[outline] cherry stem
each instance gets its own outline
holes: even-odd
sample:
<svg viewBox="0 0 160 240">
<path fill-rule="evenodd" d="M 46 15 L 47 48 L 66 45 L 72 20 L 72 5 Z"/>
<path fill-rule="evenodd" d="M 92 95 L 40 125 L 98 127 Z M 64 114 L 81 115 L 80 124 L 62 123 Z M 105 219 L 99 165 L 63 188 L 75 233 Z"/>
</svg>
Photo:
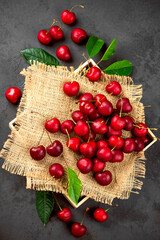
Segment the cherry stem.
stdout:
<svg viewBox="0 0 160 240">
<path fill-rule="evenodd" d="M 142 106 L 145 107 L 151 107 L 151 105 L 146 105 L 148 106 Z"/>
<path fill-rule="evenodd" d="M 115 163 L 114 169 L 115 173 L 115 183 L 117 183 L 117 179 L 116 168 L 116 161 Z"/>
<path fill-rule="evenodd" d="M 84 57 L 87 62 L 88 60 L 86 57 L 84 51 L 82 55 Z"/>
<path fill-rule="evenodd" d="M 66 127 L 65 129 L 69 140 L 70 140 L 70 136 L 68 131 Z"/>
<path fill-rule="evenodd" d="M 141 127 L 135 124 L 133 124 L 133 126 L 138 128 L 139 129 L 147 129 L 154 130 L 158 130 L 158 128 L 147 128 Z"/>
<path fill-rule="evenodd" d="M 95 65 L 99 65 L 102 60 L 101 58 L 98 63 Z"/>
<path fill-rule="evenodd" d="M 111 208 L 118 207 L 118 204 L 114 205 L 116 206 L 111 206 L 107 209 L 104 211 L 106 212 L 110 210 Z"/>
<path fill-rule="evenodd" d="M 52 145 L 52 141 L 50 136 L 47 130 L 46 132 L 51 143 Z"/>
<path fill-rule="evenodd" d="M 89 208 L 87 207 L 82 219 L 81 223 L 79 224 L 82 225 L 83 224 L 86 214 L 89 210 Z"/>
<path fill-rule="evenodd" d="M 76 125 L 76 123 L 72 118 L 73 123 Z"/>
<path fill-rule="evenodd" d="M 112 151 L 116 148 L 120 140 L 119 136 L 118 138 L 118 142 L 117 143 L 111 150 Z"/>
<path fill-rule="evenodd" d="M 38 142 L 38 146 L 39 145 L 41 141 L 44 134 L 45 128 L 43 128 L 43 131 L 40 138 Z"/>
<path fill-rule="evenodd" d="M 55 194 L 52 192 L 52 194 L 60 210 L 61 212 L 62 210 L 62 209 L 56 197 L 55 198 Z"/>
<path fill-rule="evenodd" d="M 121 99 L 121 104 L 120 115 L 119 115 L 121 118 L 122 114 L 123 102 L 122 97 Z"/>
<path fill-rule="evenodd" d="M 91 128 L 89 124 L 89 122 L 87 122 L 89 129 L 89 135 L 87 143 L 89 143 L 91 136 Z"/>
<path fill-rule="evenodd" d="M 79 7 L 84 8 L 84 6 L 82 5 L 77 5 L 73 6 L 70 10 L 70 13 L 75 7 Z"/>
</svg>

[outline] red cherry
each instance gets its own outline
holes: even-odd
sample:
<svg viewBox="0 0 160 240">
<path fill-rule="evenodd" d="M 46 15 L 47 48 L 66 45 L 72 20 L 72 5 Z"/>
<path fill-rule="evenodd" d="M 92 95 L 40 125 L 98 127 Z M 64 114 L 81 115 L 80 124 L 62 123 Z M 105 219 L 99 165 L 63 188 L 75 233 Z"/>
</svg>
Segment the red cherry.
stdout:
<svg viewBox="0 0 160 240">
<path fill-rule="evenodd" d="M 56 51 L 56 54 L 59 59 L 65 61 L 69 60 L 71 57 L 70 51 L 68 47 L 69 46 L 64 45 L 60 46 Z"/>
<path fill-rule="evenodd" d="M 113 150 L 112 153 L 112 160 L 111 158 L 110 162 L 119 162 L 123 161 L 124 155 L 122 151 L 118 150 Z"/>
<path fill-rule="evenodd" d="M 80 111 L 84 114 L 88 116 L 92 114 L 95 110 L 94 105 L 90 102 L 84 102 L 83 106 L 81 103 L 80 106 Z"/>
<path fill-rule="evenodd" d="M 41 145 L 37 147 L 32 147 L 30 150 L 30 154 L 33 159 L 38 161 L 43 159 L 45 157 L 46 153 L 45 147 L 42 145 Z"/>
<path fill-rule="evenodd" d="M 58 40 L 62 39 L 64 34 L 63 35 L 63 31 L 59 26 L 55 25 L 51 27 L 49 33 L 50 31 L 50 35 L 51 35 L 53 39 Z"/>
<path fill-rule="evenodd" d="M 5 95 L 8 101 L 12 103 L 17 103 L 20 98 L 22 94 L 20 89 L 16 87 L 11 87 L 7 89 L 5 93 Z"/>
<path fill-rule="evenodd" d="M 87 142 L 89 138 L 89 141 L 94 140 L 96 136 L 96 135 L 92 130 L 90 131 L 85 135 L 82 137 L 83 140 Z"/>
<path fill-rule="evenodd" d="M 106 95 L 101 94 L 97 94 L 94 98 L 95 101 L 96 99 L 95 106 L 97 106 L 103 102 L 104 101 L 108 99 L 104 96 Z"/>
<path fill-rule="evenodd" d="M 117 109 L 113 109 L 113 111 L 110 117 L 111 119 L 115 116 L 119 116 L 120 114 L 119 110 Z"/>
<path fill-rule="evenodd" d="M 97 146 L 95 142 L 93 141 L 91 141 L 87 143 L 82 143 L 80 146 L 80 151 L 86 158 L 90 158 L 94 157 L 94 154 L 95 156 L 97 150 Z"/>
<path fill-rule="evenodd" d="M 108 219 L 108 215 L 103 208 L 97 208 L 94 212 L 93 216 L 95 217 L 93 218 L 99 222 L 104 222 Z"/>
<path fill-rule="evenodd" d="M 76 29 L 73 29 L 71 33 L 71 37 L 72 41 L 76 43 L 80 43 L 81 42 L 87 38 L 87 34 L 86 31 L 82 30 L 84 29 L 78 28 L 74 28 Z"/>
<path fill-rule="evenodd" d="M 101 114 L 104 116 L 108 116 L 112 114 L 113 110 L 113 107 L 111 102 L 107 100 L 105 100 L 100 104 L 98 106 L 98 110 L 100 113 Z"/>
<path fill-rule="evenodd" d="M 111 94 L 116 96 L 120 94 L 122 89 L 121 90 L 121 85 L 116 81 L 114 81 L 110 83 L 106 86 L 106 91 L 109 93 L 113 93 Z"/>
<path fill-rule="evenodd" d="M 111 136 L 110 138 L 109 136 L 109 145 L 110 147 L 115 149 L 119 149 L 123 146 L 124 142 L 123 138 L 115 136 Z"/>
<path fill-rule="evenodd" d="M 132 132 L 135 136 L 139 137 L 143 137 L 147 135 L 148 131 L 148 129 L 147 125 L 146 125 L 142 123 L 140 123 L 136 124 L 137 125 L 133 128 Z"/>
<path fill-rule="evenodd" d="M 73 224 L 71 230 L 73 236 L 78 237 L 82 237 L 84 234 L 85 236 L 85 234 L 87 230 L 87 229 L 84 225 L 80 225 L 82 224 L 76 222 L 76 223 Z"/>
<path fill-rule="evenodd" d="M 112 158 L 112 152 L 110 148 L 106 147 L 102 148 L 100 148 L 97 152 L 97 157 L 100 161 L 105 162 L 110 161 Z"/>
<path fill-rule="evenodd" d="M 52 133 L 55 133 L 59 131 L 60 127 L 60 121 L 56 118 L 52 118 L 52 119 L 45 122 L 45 126 L 46 130 Z"/>
<path fill-rule="evenodd" d="M 133 138 L 128 138 L 124 139 L 123 149 L 122 147 L 122 149 L 124 153 L 132 153 L 135 149 L 135 142 Z"/>
<path fill-rule="evenodd" d="M 62 18 L 63 23 L 70 25 L 71 24 L 75 21 L 76 18 L 75 13 L 71 12 L 67 10 L 64 10 L 61 15 L 61 20 Z"/>
<path fill-rule="evenodd" d="M 138 137 L 136 137 L 134 138 L 135 144 L 135 151 L 137 151 L 138 152 L 143 150 L 145 145 L 143 139 Z"/>
<path fill-rule="evenodd" d="M 76 135 L 80 136 L 84 136 L 85 135 L 89 132 L 89 128 L 87 124 L 84 120 L 79 120 L 76 124 L 74 130 Z"/>
<path fill-rule="evenodd" d="M 143 136 L 145 137 L 141 137 L 141 138 L 143 141 L 145 145 L 145 146 L 149 144 L 151 140 L 150 139 L 148 136 Z"/>
<path fill-rule="evenodd" d="M 122 118 L 118 116 L 114 116 L 111 121 L 111 125 L 114 130 L 121 130 L 125 127 L 126 121 Z"/>
<path fill-rule="evenodd" d="M 62 177 L 64 174 L 64 170 L 62 165 L 58 163 L 55 163 L 51 165 L 49 169 L 49 172 L 51 176 L 53 176 L 58 179 L 62 178 Z"/>
<path fill-rule="evenodd" d="M 64 93 L 69 96 L 72 97 L 77 95 L 79 91 L 80 87 L 78 82 L 76 81 L 72 81 L 74 82 L 68 82 L 64 83 L 63 88 Z"/>
<path fill-rule="evenodd" d="M 89 80 L 89 81 L 94 82 L 98 81 L 101 77 L 101 70 L 97 67 L 94 66 L 92 67 L 88 70 L 87 75 L 86 75 Z"/>
<path fill-rule="evenodd" d="M 132 107 L 128 98 L 122 98 L 120 99 L 119 99 L 116 105 L 116 107 L 118 110 L 123 112 L 124 113 L 128 113 L 132 111 Z"/>
<path fill-rule="evenodd" d="M 93 100 L 93 95 L 90 93 L 86 93 L 82 95 L 81 95 L 79 99 L 81 103 L 83 101 L 89 102 Z"/>
<path fill-rule="evenodd" d="M 103 172 L 98 172 L 95 174 L 95 178 L 97 182 L 98 183 L 103 186 L 106 186 L 110 184 L 112 180 L 112 175 L 110 171 L 107 170 Z"/>
<path fill-rule="evenodd" d="M 56 140 L 53 142 L 53 143 L 46 148 L 47 152 L 50 156 L 57 157 L 63 152 L 63 146 L 60 141 Z"/>
<path fill-rule="evenodd" d="M 99 134 L 103 134 L 107 132 L 107 128 L 108 129 L 106 124 L 105 123 L 104 119 L 100 118 L 99 118 L 95 120 L 94 120 L 92 124 L 91 125 L 92 130 L 96 133 Z"/>
<path fill-rule="evenodd" d="M 62 122 L 61 127 L 61 132 L 65 134 L 69 133 L 69 134 L 73 131 L 74 127 L 74 122 L 71 120 L 64 120 L 66 121 Z"/>
<path fill-rule="evenodd" d="M 87 120 L 87 118 L 81 111 L 77 110 L 73 112 L 71 116 L 72 116 L 72 119 L 76 122 L 78 122 L 80 120 Z"/>
<path fill-rule="evenodd" d="M 71 219 L 72 215 L 71 210 L 69 208 L 65 207 L 61 209 L 57 214 L 57 216 L 61 221 L 66 222 L 67 222 Z"/>
<path fill-rule="evenodd" d="M 93 164 L 91 160 L 87 158 L 82 158 L 77 161 L 77 166 L 81 173 L 85 174 L 89 173 L 92 169 L 93 168 Z"/>
<path fill-rule="evenodd" d="M 94 165 L 93 166 L 93 171 L 95 172 L 99 172 L 103 170 L 105 166 L 105 162 L 100 161 L 98 158 L 94 158 L 93 161 Z"/>
<path fill-rule="evenodd" d="M 96 119 L 101 117 L 101 115 L 97 109 L 95 109 L 93 113 L 89 115 L 89 118 L 91 121 L 96 120 Z"/>
<path fill-rule="evenodd" d="M 81 142 L 81 140 L 80 139 L 76 137 L 74 137 L 70 138 L 67 142 L 67 147 L 71 149 L 75 152 L 79 151 L 80 146 Z"/>
<path fill-rule="evenodd" d="M 132 118 L 128 116 L 124 116 L 123 119 L 124 119 L 126 123 L 124 129 L 124 130 L 129 131 L 131 131 L 133 128 L 133 119 Z"/>
<path fill-rule="evenodd" d="M 120 130 L 114 130 L 110 124 L 108 127 L 107 137 L 108 135 L 108 137 L 113 136 L 121 136 L 122 135 L 122 131 Z"/>
<path fill-rule="evenodd" d="M 40 30 L 37 36 L 38 40 L 41 44 L 48 45 L 50 42 L 51 44 L 52 38 L 49 32 L 48 31 L 43 29 L 44 30 Z"/>
<path fill-rule="evenodd" d="M 108 145 L 107 141 L 103 140 L 100 140 L 96 142 L 98 150 L 102 148 L 108 147 Z"/>
</svg>

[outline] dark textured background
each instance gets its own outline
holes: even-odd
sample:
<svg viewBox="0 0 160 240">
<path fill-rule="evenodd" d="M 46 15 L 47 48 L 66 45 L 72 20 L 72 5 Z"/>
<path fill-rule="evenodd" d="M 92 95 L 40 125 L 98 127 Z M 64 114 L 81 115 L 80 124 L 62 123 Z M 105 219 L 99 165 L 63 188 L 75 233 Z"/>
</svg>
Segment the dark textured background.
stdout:
<svg viewBox="0 0 160 240">
<path fill-rule="evenodd" d="M 40 29 L 49 27 L 53 18 L 60 19 L 61 12 L 66 9 L 70 9 L 74 4 L 85 4 L 85 9 L 75 9 L 78 20 L 75 26 L 64 26 L 65 42 L 70 48 L 73 60 L 66 65 L 74 65 L 76 68 L 83 59 L 82 54 L 85 49 L 84 45 L 79 46 L 73 43 L 70 39 L 70 32 L 75 27 L 81 27 L 85 29 L 89 35 L 96 35 L 103 39 L 108 45 L 116 36 L 118 39 L 116 53 L 111 61 L 126 59 L 131 61 L 134 65 L 132 76 L 136 84 L 142 83 L 144 88 L 143 97 L 143 101 L 145 105 L 151 104 L 152 108 L 146 108 L 146 124 L 152 127 L 160 127 L 160 79 L 160 2 L 152 0 L 124 0 L 120 1 L 116 0 L 95 0 L 89 1 L 67 0 L 53 0 L 55 1 L 43 0 L 26 1 L 18 0 L 0 0 L 0 104 L 0 146 L 1 148 L 10 131 L 7 124 L 16 116 L 16 106 L 8 102 L 5 98 L 5 92 L 8 87 L 17 86 L 23 89 L 24 78 L 18 74 L 27 64 L 23 58 L 19 53 L 20 50 L 32 47 L 42 47 L 55 56 L 56 48 L 61 45 L 63 41 L 54 43 L 52 46 L 43 47 L 36 39 L 37 33 Z M 86 217 L 85 224 L 88 228 L 87 233 L 83 239 L 100 240 L 104 239 L 115 240 L 156 240 L 160 239 L 160 158 L 160 146 L 157 141 L 146 153 L 146 176 L 143 187 L 139 195 L 132 194 L 128 200 L 114 200 L 119 204 L 119 208 L 110 211 L 108 221 L 102 224 L 95 222 L 91 216 Z M 0 240 L 25 240 L 74 239 L 70 233 L 70 224 L 66 224 L 57 220 L 55 212 L 48 225 L 44 228 L 36 212 L 35 203 L 35 192 L 30 190 L 25 190 L 25 177 L 12 175 L 6 171 L 0 169 Z M 80 221 L 84 211 L 87 206 L 93 209 L 99 206 L 106 207 L 105 205 L 89 200 L 78 209 L 72 209 L 73 215 L 73 220 Z M 58 198 L 62 206 L 70 206 L 63 196 L 59 195 Z M 103 69 L 108 63 L 104 63 L 100 65 Z M 59 210 L 56 206 L 55 210 Z M 158 130 L 157 135 L 160 135 Z"/>
</svg>

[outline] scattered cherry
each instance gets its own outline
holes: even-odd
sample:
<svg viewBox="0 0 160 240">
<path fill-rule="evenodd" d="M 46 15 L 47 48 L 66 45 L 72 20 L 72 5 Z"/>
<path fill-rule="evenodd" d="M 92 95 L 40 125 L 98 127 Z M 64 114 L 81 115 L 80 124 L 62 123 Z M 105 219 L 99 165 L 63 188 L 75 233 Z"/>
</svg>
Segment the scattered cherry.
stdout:
<svg viewBox="0 0 160 240">
<path fill-rule="evenodd" d="M 97 157 L 99 160 L 104 162 L 111 161 L 112 157 L 112 152 L 110 148 L 106 147 L 102 148 L 100 148 L 97 152 Z"/>
<path fill-rule="evenodd" d="M 74 122 L 71 120 L 64 120 L 66 121 L 62 122 L 61 127 L 61 132 L 65 134 L 69 134 L 73 131 L 74 127 Z"/>
<path fill-rule="evenodd" d="M 42 145 L 41 145 L 37 147 L 32 147 L 30 150 L 30 154 L 33 159 L 39 161 L 43 159 L 45 157 L 46 153 L 45 147 Z"/>
<path fill-rule="evenodd" d="M 87 34 L 86 31 L 80 28 L 77 28 L 73 29 L 71 33 L 71 37 L 72 41 L 76 43 L 80 43 L 86 39 L 87 38 Z"/>
<path fill-rule="evenodd" d="M 143 123 L 138 123 L 137 125 L 136 123 L 136 127 L 135 125 L 132 131 L 133 134 L 138 137 L 142 137 L 146 136 L 148 132 L 148 128 L 147 125 L 146 125 Z"/>
<path fill-rule="evenodd" d="M 135 151 L 137 151 L 138 152 L 143 150 L 145 145 L 143 139 L 138 137 L 136 137 L 134 138 L 135 144 Z"/>
<path fill-rule="evenodd" d="M 80 120 L 87 120 L 87 118 L 81 111 L 77 110 L 73 112 L 71 116 L 72 116 L 72 119 L 76 122 L 78 122 Z"/>
<path fill-rule="evenodd" d="M 116 96 L 120 94 L 122 89 L 121 90 L 121 86 L 117 81 L 113 81 L 107 85 L 106 88 L 107 93 L 112 94 Z"/>
<path fill-rule="evenodd" d="M 141 138 L 143 141 L 145 145 L 145 146 L 149 144 L 151 140 L 150 139 L 148 136 L 143 136 L 145 137 L 141 137 Z"/>
<path fill-rule="evenodd" d="M 106 186 L 110 184 L 112 180 L 112 175 L 110 171 L 106 170 L 103 172 L 98 172 L 95 174 L 95 178 L 97 182 L 98 183 L 103 186 Z"/>
<path fill-rule="evenodd" d="M 106 124 L 105 123 L 104 119 L 100 118 L 99 118 L 95 120 L 94 120 L 92 124 L 91 125 L 92 130 L 96 133 L 98 134 L 102 134 L 106 133 L 108 128 Z"/>
<path fill-rule="evenodd" d="M 80 146 L 80 152 L 87 158 L 91 158 L 95 156 L 97 150 L 97 146 L 95 142 L 94 141 L 90 141 L 87 143 L 82 143 Z"/>
<path fill-rule="evenodd" d="M 131 131 L 133 128 L 133 119 L 132 118 L 128 116 L 124 116 L 123 119 L 124 119 L 126 123 L 124 127 L 124 130 L 129 131 Z"/>
<path fill-rule="evenodd" d="M 64 174 L 64 170 L 62 165 L 58 163 L 55 163 L 51 165 L 49 169 L 49 172 L 51 176 L 53 176 L 58 179 L 62 178 L 62 177 Z"/>
<path fill-rule="evenodd" d="M 94 66 L 92 67 L 87 71 L 87 75 L 86 75 L 89 80 L 89 81 L 94 82 L 98 81 L 101 77 L 101 71 L 98 67 Z"/>
<path fill-rule="evenodd" d="M 68 82 L 64 83 L 63 88 L 64 93 L 70 97 L 76 96 L 78 94 L 80 87 L 78 82 L 76 81 L 71 81 L 73 82 Z"/>
<path fill-rule="evenodd" d="M 124 142 L 123 138 L 115 136 L 111 136 L 110 135 L 109 140 L 108 142 L 110 147 L 115 149 L 119 149 L 122 148 L 122 147 L 124 143 Z"/>
<path fill-rule="evenodd" d="M 132 153 L 135 149 L 135 142 L 133 138 L 126 138 L 125 140 L 124 138 L 124 143 L 122 149 L 124 153 Z"/>
<path fill-rule="evenodd" d="M 95 143 L 97 144 L 97 148 L 98 150 L 102 148 L 108 147 L 108 145 L 107 141 L 103 140 L 99 140 Z"/>
<path fill-rule="evenodd" d="M 79 151 L 79 149 L 81 144 L 81 140 L 80 139 L 76 137 L 74 137 L 70 138 L 67 142 L 67 147 L 74 151 L 75 152 Z"/>
<path fill-rule="evenodd" d="M 75 13 L 71 12 L 67 10 L 64 10 L 61 15 L 61 20 L 62 18 L 63 23 L 70 25 L 71 24 L 75 21 L 76 18 Z"/>
<path fill-rule="evenodd" d="M 96 136 L 96 135 L 91 129 L 87 134 L 82 137 L 83 140 L 87 142 L 88 141 L 94 140 Z"/>
<path fill-rule="evenodd" d="M 107 100 L 105 100 L 101 102 L 102 103 L 98 105 L 98 110 L 100 113 L 101 114 L 104 116 L 108 116 L 112 114 L 113 110 L 113 107 L 111 102 Z"/>
<path fill-rule="evenodd" d="M 93 168 L 93 164 L 91 160 L 88 158 L 80 158 L 77 162 L 77 166 L 81 173 L 85 174 L 89 173 L 92 169 Z"/>
<path fill-rule="evenodd" d="M 85 93 L 81 95 L 79 100 L 81 101 L 79 102 L 84 102 L 82 101 L 87 102 L 89 101 L 89 102 L 93 100 L 93 95 L 90 93 Z"/>
<path fill-rule="evenodd" d="M 56 51 L 56 54 L 59 59 L 65 61 L 69 60 L 71 57 L 70 51 L 68 47 L 69 46 L 64 45 L 60 46 Z"/>
<path fill-rule="evenodd" d="M 91 121 L 96 120 L 96 119 L 101 117 L 101 115 L 98 110 L 99 109 L 95 109 L 93 113 L 89 115 L 89 118 Z"/>
<path fill-rule="evenodd" d="M 80 106 L 80 110 L 83 114 L 88 116 L 92 114 L 93 114 L 93 113 L 95 110 L 94 105 L 90 102 L 84 102 L 83 106 L 81 103 Z"/>
<path fill-rule="evenodd" d="M 11 87 L 7 89 L 5 93 L 5 95 L 8 101 L 12 103 L 17 103 L 20 98 L 22 94 L 20 89 L 16 87 Z"/>
<path fill-rule="evenodd" d="M 85 135 L 89 132 L 89 128 L 87 124 L 84 120 L 79 120 L 76 124 L 74 130 L 74 131 L 76 134 L 76 135 L 80 136 L 84 136 Z"/>
<path fill-rule="evenodd" d="M 59 26 L 55 25 L 51 27 L 49 32 L 53 39 L 58 40 L 62 39 L 64 34 L 63 35 L 63 31 Z"/>
<path fill-rule="evenodd" d="M 47 152 L 50 156 L 57 157 L 63 152 L 63 146 L 60 141 L 56 140 L 53 142 L 53 143 L 46 148 Z"/>
<path fill-rule="evenodd" d="M 122 162 L 124 157 L 124 155 L 122 151 L 120 150 L 113 150 L 112 153 L 112 160 L 111 158 L 110 162 Z"/>
<path fill-rule="evenodd" d="M 107 135 L 108 137 L 113 136 L 119 136 L 120 137 L 122 135 L 122 131 L 120 130 L 114 130 L 110 124 L 108 127 Z"/>
<path fill-rule="evenodd" d="M 93 171 L 95 172 L 99 172 L 103 170 L 105 166 L 105 162 L 100 161 L 98 158 L 94 158 L 93 161 L 93 165 L 94 163 L 93 167 Z"/>
<path fill-rule="evenodd" d="M 38 40 L 41 44 L 47 45 L 51 43 L 52 42 L 52 38 L 50 33 L 46 30 L 42 29 L 44 30 L 40 30 L 37 36 Z"/>
<path fill-rule="evenodd" d="M 61 221 L 66 222 L 67 222 L 71 219 L 72 215 L 71 210 L 69 208 L 65 207 L 61 209 L 57 214 L 57 216 Z"/>
<path fill-rule="evenodd" d="M 52 118 L 52 119 L 45 122 L 45 126 L 46 130 L 52 133 L 55 133 L 59 131 L 60 127 L 60 121 L 56 118 Z"/>
<path fill-rule="evenodd" d="M 118 207 L 118 205 L 114 205 L 116 206 L 112 206 L 105 210 L 102 208 L 98 208 L 95 210 L 93 215 L 96 221 L 100 222 L 104 222 L 108 219 L 108 215 L 107 211 L 114 207 Z"/>
<path fill-rule="evenodd" d="M 116 107 L 118 110 L 123 112 L 124 113 L 128 113 L 132 111 L 132 107 L 128 98 L 122 98 L 120 99 L 119 99 L 116 105 Z"/>
<path fill-rule="evenodd" d="M 108 99 L 104 96 L 106 95 L 101 94 L 97 94 L 94 98 L 95 102 L 95 106 L 97 106 L 103 102 L 104 101 Z"/>
<path fill-rule="evenodd" d="M 114 130 L 121 130 L 125 127 L 126 121 L 122 118 L 119 116 L 114 116 L 111 121 L 111 125 Z"/>
</svg>

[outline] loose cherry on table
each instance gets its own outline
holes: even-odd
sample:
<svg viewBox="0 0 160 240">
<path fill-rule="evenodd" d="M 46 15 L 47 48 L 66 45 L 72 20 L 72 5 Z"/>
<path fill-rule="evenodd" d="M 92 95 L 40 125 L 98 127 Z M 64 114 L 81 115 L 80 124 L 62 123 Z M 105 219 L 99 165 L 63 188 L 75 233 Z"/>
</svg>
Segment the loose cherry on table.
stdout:
<svg viewBox="0 0 160 240">
<path fill-rule="evenodd" d="M 73 29 L 71 33 L 71 37 L 72 41 L 76 43 L 80 43 L 86 39 L 87 38 L 87 34 L 86 31 L 80 28 L 77 28 Z"/>
<path fill-rule="evenodd" d="M 46 150 L 44 146 L 42 145 L 41 145 L 37 147 L 32 147 L 30 150 L 30 154 L 33 159 L 38 161 L 42 160 L 45 156 L 46 154 Z"/>
<path fill-rule="evenodd" d="M 81 144 L 81 140 L 80 139 L 76 137 L 71 137 L 73 138 L 69 138 L 66 145 L 68 145 L 66 146 L 75 152 L 79 151 L 80 146 Z"/>
<path fill-rule="evenodd" d="M 44 30 L 40 30 L 37 36 L 38 40 L 41 44 L 47 45 L 51 43 L 52 42 L 52 38 L 50 33 L 46 30 L 42 29 Z"/>
<path fill-rule="evenodd" d="M 112 160 L 111 158 L 110 162 L 122 162 L 124 158 L 124 155 L 122 151 L 121 150 L 117 150 L 115 148 L 112 152 Z"/>
<path fill-rule="evenodd" d="M 68 61 L 71 57 L 70 51 L 68 47 L 69 46 L 63 45 L 57 48 L 59 49 L 56 50 L 56 54 L 59 59 L 63 61 Z"/>
<path fill-rule="evenodd" d="M 50 175 L 56 178 L 57 179 L 58 179 L 62 178 L 64 174 L 64 170 L 62 165 L 58 163 L 55 163 L 51 165 L 49 169 L 49 171 Z"/>
<path fill-rule="evenodd" d="M 101 115 L 106 116 L 108 116 L 112 114 L 113 110 L 113 106 L 111 102 L 107 100 L 105 100 L 101 102 L 102 103 L 98 105 L 98 111 L 99 111 Z"/>
<path fill-rule="evenodd" d="M 76 5 L 70 9 L 70 11 L 66 10 L 63 11 L 61 15 L 61 18 L 63 22 L 64 23 L 68 25 L 69 25 L 75 22 L 76 18 L 76 16 L 74 12 L 72 12 L 72 11 L 75 7 L 79 7 L 84 8 L 84 6 L 80 5 Z"/>
<path fill-rule="evenodd" d="M 135 145 L 136 147 L 135 142 L 133 138 L 126 138 L 125 140 L 124 138 L 124 143 L 122 149 L 124 153 L 132 153 L 135 149 Z"/>
<path fill-rule="evenodd" d="M 80 158 L 77 162 L 77 166 L 81 173 L 85 174 L 89 173 L 92 169 L 93 168 L 93 164 L 91 160 L 88 158 Z"/>
<path fill-rule="evenodd" d="M 121 86 L 117 81 L 113 81 L 107 85 L 106 88 L 107 93 L 111 94 L 116 96 L 120 94 L 122 89 L 121 90 Z"/>
<path fill-rule="evenodd" d="M 87 134 L 82 137 L 82 138 L 85 142 L 89 141 L 88 142 L 95 139 L 96 135 L 91 129 Z"/>
<path fill-rule="evenodd" d="M 103 147 L 105 148 L 100 148 L 97 152 L 97 157 L 100 161 L 105 162 L 113 160 L 112 159 L 112 152 L 110 148 L 108 147 Z"/>
<path fill-rule="evenodd" d="M 122 118 L 119 116 L 114 116 L 111 121 L 111 125 L 114 130 L 121 130 L 125 127 L 126 123 L 126 121 Z"/>
<path fill-rule="evenodd" d="M 60 29 L 62 28 L 56 25 L 55 25 L 51 27 L 49 31 L 49 32 L 53 39 L 58 40 L 62 39 L 64 34 L 62 29 Z"/>
<path fill-rule="evenodd" d="M 124 119 L 126 123 L 124 127 L 124 130 L 129 131 L 131 131 L 133 128 L 133 119 L 132 118 L 128 116 L 124 116 L 123 119 Z"/>
<path fill-rule="evenodd" d="M 93 95 L 90 93 L 85 93 L 81 95 L 79 99 L 81 103 L 82 102 L 89 102 L 93 100 Z"/>
<path fill-rule="evenodd" d="M 65 134 L 69 134 L 73 131 L 74 127 L 75 126 L 73 121 L 71 120 L 64 120 L 66 121 L 62 122 L 61 127 L 61 132 Z"/>
<path fill-rule="evenodd" d="M 22 94 L 20 89 L 16 87 L 11 87 L 7 89 L 5 93 L 5 95 L 8 101 L 12 103 L 17 103 L 20 98 Z"/>
<path fill-rule="evenodd" d="M 94 105 L 90 102 L 85 102 L 82 104 L 81 102 L 79 106 L 81 112 L 85 115 L 89 116 L 94 113 L 95 109 Z"/>
<path fill-rule="evenodd" d="M 94 105 L 97 106 L 103 102 L 104 101 L 108 99 L 104 96 L 106 95 L 100 94 L 98 94 L 94 97 L 95 103 Z"/>
<path fill-rule="evenodd" d="M 120 137 L 122 135 L 122 131 L 120 130 L 114 130 L 110 124 L 108 127 L 108 130 L 106 135 L 109 137 L 112 136 L 116 136 Z"/>
<path fill-rule="evenodd" d="M 134 127 L 132 131 L 133 134 L 138 137 L 142 137 L 146 136 L 148 132 L 148 128 L 146 124 L 142 123 L 137 123 L 139 124 L 134 125 Z"/>
<path fill-rule="evenodd" d="M 74 128 L 74 131 L 77 136 L 81 136 L 81 137 L 89 133 L 89 128 L 87 123 L 85 123 L 87 122 L 83 120 L 79 120 L 76 124 Z"/>
<path fill-rule="evenodd" d="M 63 152 L 63 146 L 60 141 L 56 140 L 53 142 L 53 143 L 46 148 L 47 152 L 50 156 L 57 157 Z"/>
<path fill-rule="evenodd" d="M 102 172 L 98 172 L 95 174 L 95 178 L 97 182 L 98 183 L 103 186 L 105 186 L 109 185 L 112 181 L 112 175 L 110 171 L 106 170 Z"/>
<path fill-rule="evenodd" d="M 87 158 L 91 158 L 95 156 L 97 150 L 97 146 L 95 142 L 94 141 L 90 141 L 86 143 L 82 143 L 80 146 L 80 152 Z"/>
<path fill-rule="evenodd" d="M 128 98 L 120 98 L 117 102 L 116 107 L 118 110 L 124 113 L 128 113 L 132 111 L 132 107 Z"/>
<path fill-rule="evenodd" d="M 100 118 L 99 118 L 95 120 L 94 120 L 92 124 L 91 125 L 92 130 L 96 133 L 98 134 L 102 134 L 106 133 L 108 128 L 106 124 L 105 123 L 104 119 Z"/>
<path fill-rule="evenodd" d="M 46 130 L 52 133 L 55 133 L 59 131 L 60 127 L 60 122 L 57 118 L 53 118 L 45 122 L 45 126 Z"/>
<path fill-rule="evenodd" d="M 80 120 L 87 120 L 87 116 L 84 115 L 81 111 L 77 110 L 73 112 L 71 116 L 72 116 L 72 119 L 76 122 L 78 122 Z"/>
<path fill-rule="evenodd" d="M 92 67 L 87 71 L 87 75 L 86 75 L 89 80 L 89 81 L 94 82 L 98 81 L 101 77 L 101 71 L 98 67 L 94 66 Z"/>
<path fill-rule="evenodd" d="M 110 135 L 109 140 L 108 142 L 110 147 L 115 149 L 119 149 L 122 148 L 122 147 L 124 143 L 124 142 L 123 138 L 115 136 L 111 136 Z"/>
<path fill-rule="evenodd" d="M 111 208 L 116 207 L 118 207 L 118 205 L 114 205 L 116 206 L 112 206 L 105 210 L 102 208 L 98 208 L 95 210 L 93 215 L 95 220 L 99 222 L 104 222 L 108 219 L 108 215 L 107 210 L 108 212 Z"/>
<path fill-rule="evenodd" d="M 70 97 L 76 96 L 78 94 L 80 87 L 78 82 L 76 81 L 71 81 L 73 82 L 68 82 L 64 83 L 63 88 L 64 93 Z"/>
<path fill-rule="evenodd" d="M 99 140 L 95 143 L 97 144 L 97 148 L 98 150 L 102 148 L 108 147 L 108 144 L 106 140 Z"/>
<path fill-rule="evenodd" d="M 98 172 L 103 171 L 105 166 L 105 162 L 100 161 L 98 158 L 94 158 L 93 161 L 93 170 L 94 172 Z"/>
<path fill-rule="evenodd" d="M 137 151 L 138 152 L 143 150 L 145 145 L 143 139 L 139 137 L 135 137 L 134 139 L 135 143 L 135 151 Z"/>
</svg>

